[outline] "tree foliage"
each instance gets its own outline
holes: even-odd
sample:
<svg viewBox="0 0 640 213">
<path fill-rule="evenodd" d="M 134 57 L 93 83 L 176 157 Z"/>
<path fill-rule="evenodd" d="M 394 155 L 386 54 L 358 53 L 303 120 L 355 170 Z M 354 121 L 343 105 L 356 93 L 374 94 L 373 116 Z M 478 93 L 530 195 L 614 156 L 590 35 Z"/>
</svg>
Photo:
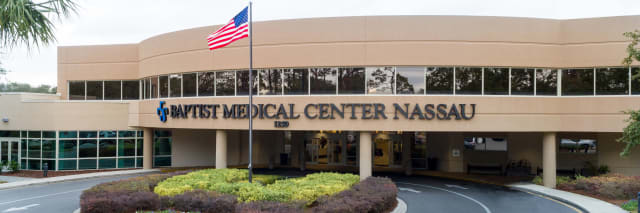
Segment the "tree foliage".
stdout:
<svg viewBox="0 0 640 213">
<path fill-rule="evenodd" d="M 620 154 L 622 156 L 628 156 L 633 148 L 640 144 L 640 110 L 629 110 L 624 113 L 629 115 L 629 118 L 625 120 L 628 124 L 623 131 L 623 136 L 617 141 L 627 144 L 623 150 Z M 622 62 L 624 65 L 629 66 L 635 61 L 640 61 L 640 49 L 637 47 L 640 40 L 640 30 L 636 30 L 632 32 L 627 32 L 622 34 L 631 40 L 626 50 L 628 54 L 626 58 Z M 633 81 L 640 81 L 640 72 L 631 77 Z"/>
<path fill-rule="evenodd" d="M 55 36 L 53 32 L 54 26 L 50 18 L 58 18 L 65 17 L 76 10 L 77 6 L 72 0 L 48 0 L 37 3 L 31 0 L 0 0 L 0 43 L 3 48 L 11 48 L 17 45 L 22 44 L 29 48 L 34 45 L 38 47 L 42 45 L 48 45 L 55 41 Z"/>
<path fill-rule="evenodd" d="M 40 93 L 46 93 L 55 94 L 57 91 L 57 87 L 52 87 L 49 85 L 40 85 L 36 87 L 32 87 L 30 84 L 24 83 L 11 82 L 9 83 L 0 83 L 0 92 L 19 92 Z"/>
</svg>

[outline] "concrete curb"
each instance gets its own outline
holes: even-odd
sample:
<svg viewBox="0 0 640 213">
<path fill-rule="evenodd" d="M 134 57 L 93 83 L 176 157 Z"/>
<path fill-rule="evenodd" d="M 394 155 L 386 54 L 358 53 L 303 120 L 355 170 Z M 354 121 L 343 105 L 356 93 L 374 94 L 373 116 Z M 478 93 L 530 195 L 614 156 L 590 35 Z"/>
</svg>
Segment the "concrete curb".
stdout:
<svg viewBox="0 0 640 213">
<path fill-rule="evenodd" d="M 405 202 L 401 199 L 400 198 L 396 198 L 398 202 L 396 208 L 390 213 L 406 213 L 407 211 L 407 206 Z"/>
<path fill-rule="evenodd" d="M 530 193 L 535 194 L 557 200 L 558 201 L 563 202 L 585 213 L 629 213 L 617 206 L 604 201 L 589 197 L 565 191 L 553 189 L 529 183 L 518 183 L 516 184 L 512 184 L 507 186 L 513 189 Z"/>
<path fill-rule="evenodd" d="M 104 172 L 90 173 L 84 174 L 63 176 L 47 178 L 36 179 L 23 181 L 14 182 L 2 184 L 0 186 L 0 190 L 15 188 L 34 185 L 39 185 L 77 180 L 95 178 L 126 175 L 135 174 L 147 173 L 154 172 L 160 172 L 160 169 L 147 169 L 149 170 L 141 169 L 137 169 L 133 170 L 116 171 Z"/>
</svg>

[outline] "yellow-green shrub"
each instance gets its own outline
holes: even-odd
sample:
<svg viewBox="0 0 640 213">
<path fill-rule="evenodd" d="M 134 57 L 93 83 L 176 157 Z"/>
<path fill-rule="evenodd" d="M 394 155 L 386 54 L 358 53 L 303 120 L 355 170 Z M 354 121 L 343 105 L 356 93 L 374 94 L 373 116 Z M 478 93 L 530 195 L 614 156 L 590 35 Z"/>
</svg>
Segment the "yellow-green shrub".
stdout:
<svg viewBox="0 0 640 213">
<path fill-rule="evenodd" d="M 189 173 L 185 175 L 175 176 L 159 183 L 154 189 L 154 192 L 162 196 L 173 196 L 198 189 L 236 195 L 238 200 L 242 202 L 261 201 L 276 201 L 280 202 L 303 201 L 308 205 L 313 203 L 321 196 L 328 195 L 332 195 L 349 188 L 359 182 L 359 176 L 350 174 L 326 173 L 319 173 L 311 174 L 301 178 L 293 178 L 281 180 L 279 176 L 273 175 L 254 175 L 255 182 L 251 183 L 247 183 L 248 175 L 247 170 L 233 169 L 209 169 Z"/>
</svg>

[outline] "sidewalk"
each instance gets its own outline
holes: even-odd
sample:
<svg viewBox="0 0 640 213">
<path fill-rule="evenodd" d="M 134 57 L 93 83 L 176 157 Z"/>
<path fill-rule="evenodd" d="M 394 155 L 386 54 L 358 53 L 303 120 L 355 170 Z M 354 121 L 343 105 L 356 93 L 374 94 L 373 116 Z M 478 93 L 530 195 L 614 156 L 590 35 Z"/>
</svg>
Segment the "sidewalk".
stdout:
<svg viewBox="0 0 640 213">
<path fill-rule="evenodd" d="M 577 194 L 559 190 L 553 189 L 538 185 L 530 183 L 517 183 L 515 184 L 507 185 L 510 187 L 516 189 L 546 196 L 564 202 L 568 203 L 577 207 L 586 212 L 591 213 L 629 213 L 619 207 L 604 201 L 589 197 Z"/>
<path fill-rule="evenodd" d="M 17 177 L 11 176 L 4 176 L 0 175 L 0 181 L 4 181 L 9 183 L 14 182 L 24 181 L 36 179 L 36 178 Z"/>
<path fill-rule="evenodd" d="M 143 169 L 137 169 L 133 170 L 127 170 L 119 171 L 103 172 L 91 173 L 74 175 L 62 176 L 47 178 L 30 179 L 28 180 L 0 184 L 0 190 L 20 187 L 32 185 L 36 185 L 53 183 L 84 179 L 104 177 L 125 175 L 146 173 L 155 172 L 159 172 L 159 169 L 151 169 L 147 170 Z"/>
</svg>

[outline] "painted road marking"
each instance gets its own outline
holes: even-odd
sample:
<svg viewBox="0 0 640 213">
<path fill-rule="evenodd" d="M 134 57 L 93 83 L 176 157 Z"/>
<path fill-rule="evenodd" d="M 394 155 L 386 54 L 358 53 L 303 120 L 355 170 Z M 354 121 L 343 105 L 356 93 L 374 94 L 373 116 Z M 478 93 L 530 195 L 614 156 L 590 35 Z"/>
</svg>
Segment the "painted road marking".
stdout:
<svg viewBox="0 0 640 213">
<path fill-rule="evenodd" d="M 524 192 L 532 195 L 537 196 L 541 198 L 549 200 L 565 206 L 577 212 L 578 213 L 584 213 L 583 211 L 573 206 L 563 202 L 550 197 L 539 194 L 526 191 L 522 191 Z"/>
<path fill-rule="evenodd" d="M 469 189 L 458 185 L 452 185 L 446 184 L 444 185 L 450 188 L 456 188 L 465 190 Z"/>
<path fill-rule="evenodd" d="M 472 201 L 476 203 L 482 207 L 485 211 L 487 213 L 492 213 L 487 206 L 477 200 L 474 199 L 466 195 L 453 191 L 437 187 L 427 185 L 417 184 L 402 182 L 395 182 L 397 183 L 409 185 L 412 185 L 420 187 L 429 188 L 443 191 L 451 193 L 467 199 Z"/>
<path fill-rule="evenodd" d="M 5 205 L 7 204 L 19 202 L 29 200 L 35 199 L 52 196 L 56 196 L 57 195 L 71 193 L 86 190 L 84 189 L 76 189 L 78 190 L 73 190 L 69 191 L 56 193 L 45 195 L 33 197 L 20 199 L 11 201 L 7 201 L 7 202 L 0 203 L 0 205 Z"/>
<path fill-rule="evenodd" d="M 39 206 L 41 204 L 31 204 L 26 206 L 20 207 L 14 207 L 7 209 L 4 211 L 2 212 L 6 212 L 21 211 L 26 210 L 31 207 Z"/>
<path fill-rule="evenodd" d="M 407 191 L 415 193 L 419 193 L 421 192 L 410 188 L 398 187 L 398 190 L 403 191 Z"/>
</svg>

